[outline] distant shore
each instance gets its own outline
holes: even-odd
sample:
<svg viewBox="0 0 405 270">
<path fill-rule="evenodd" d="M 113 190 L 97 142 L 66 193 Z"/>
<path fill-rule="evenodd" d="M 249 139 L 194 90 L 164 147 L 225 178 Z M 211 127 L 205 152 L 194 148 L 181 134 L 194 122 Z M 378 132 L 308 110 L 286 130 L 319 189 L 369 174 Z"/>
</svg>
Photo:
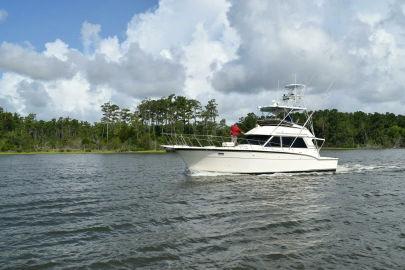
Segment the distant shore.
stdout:
<svg viewBox="0 0 405 270">
<path fill-rule="evenodd" d="M 352 148 L 346 147 L 322 147 L 321 151 L 322 150 L 378 150 L 395 149 L 402 149 L 404 148 L 392 147 L 384 147 L 380 146 L 382 147 L 361 147 L 355 148 L 357 147 Z"/>
<path fill-rule="evenodd" d="M 8 152 L 0 152 L 0 155 L 26 155 L 47 154 L 163 154 L 167 152 L 164 150 L 149 150 L 127 151 L 105 150 L 90 150 L 92 151 L 84 150 L 51 150 L 49 151 L 26 151 L 18 152 L 12 151 Z"/>
<path fill-rule="evenodd" d="M 164 150 L 146 150 L 130 151 L 108 150 L 81 150 L 59 149 L 61 150 L 38 151 L 26 151 L 18 152 L 14 151 L 0 152 L 0 155 L 26 155 L 47 154 L 163 154 L 168 153 Z M 340 151 L 353 150 L 374 150 L 395 149 L 401 149 L 399 148 L 384 148 L 372 147 L 354 148 L 332 147 L 324 147 L 320 150 L 336 150 Z"/>
<path fill-rule="evenodd" d="M 356 148 L 340 147 L 322 147 L 321 150 L 361 150 L 378 149 L 384 149 L 382 148 L 365 148 L 367 147 L 361 148 Z"/>
</svg>

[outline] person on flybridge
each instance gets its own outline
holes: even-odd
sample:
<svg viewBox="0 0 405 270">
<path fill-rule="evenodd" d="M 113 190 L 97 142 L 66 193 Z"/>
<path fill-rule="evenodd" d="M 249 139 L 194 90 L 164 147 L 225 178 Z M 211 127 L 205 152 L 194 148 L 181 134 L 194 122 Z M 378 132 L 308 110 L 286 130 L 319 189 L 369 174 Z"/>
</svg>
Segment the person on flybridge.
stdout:
<svg viewBox="0 0 405 270">
<path fill-rule="evenodd" d="M 237 124 L 238 123 L 234 123 L 231 127 L 230 130 L 230 134 L 232 139 L 232 143 L 235 145 L 237 145 L 237 139 L 240 134 L 244 134 L 242 130 L 241 130 Z"/>
</svg>

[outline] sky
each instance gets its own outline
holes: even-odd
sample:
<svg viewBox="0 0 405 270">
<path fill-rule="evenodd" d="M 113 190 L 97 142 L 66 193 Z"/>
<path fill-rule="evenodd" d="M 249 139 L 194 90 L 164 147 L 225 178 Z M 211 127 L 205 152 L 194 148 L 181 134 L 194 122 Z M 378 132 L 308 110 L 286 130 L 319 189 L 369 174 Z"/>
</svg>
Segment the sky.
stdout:
<svg viewBox="0 0 405 270">
<path fill-rule="evenodd" d="M 281 95 L 278 86 L 298 81 L 307 85 L 305 97 L 307 107 L 311 109 L 335 108 L 344 111 L 389 112 L 405 115 L 405 1 L 395 0 L 378 1 L 368 0 L 351 1 L 347 0 L 250 0 L 118 0 L 73 0 L 67 1 L 1 0 L 0 5 L 0 106 L 9 111 L 23 114 L 34 113 L 41 119 L 67 116 L 93 122 L 100 119 L 100 105 L 108 101 L 133 109 L 142 99 L 166 96 L 173 93 L 197 99 L 204 103 L 213 98 L 217 100 L 220 115 L 230 121 L 234 121 L 249 112 L 257 112 L 257 106 L 270 104 Z"/>
</svg>

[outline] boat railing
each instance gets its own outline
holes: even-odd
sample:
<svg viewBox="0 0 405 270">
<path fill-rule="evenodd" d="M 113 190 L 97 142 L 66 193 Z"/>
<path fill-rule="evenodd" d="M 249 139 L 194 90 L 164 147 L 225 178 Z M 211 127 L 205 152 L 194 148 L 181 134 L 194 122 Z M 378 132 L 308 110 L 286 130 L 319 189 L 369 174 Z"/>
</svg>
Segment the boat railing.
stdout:
<svg viewBox="0 0 405 270">
<path fill-rule="evenodd" d="M 235 146 L 232 142 L 231 136 L 205 135 L 190 134 L 170 133 L 162 133 L 165 141 L 165 145 L 170 145 L 192 147 L 231 147 Z M 246 138 L 242 136 L 237 138 L 237 145 L 242 146 L 248 149 L 255 150 L 259 148 L 268 149 L 267 145 L 270 139 L 263 139 L 259 140 L 250 138 Z M 313 146 L 307 146 L 307 149 L 315 149 L 319 152 L 322 147 L 325 141 L 324 139 L 310 136 L 301 135 L 298 137 L 307 137 L 315 141 Z M 289 146 L 284 147 L 280 146 L 284 149 L 296 149 Z M 321 143 L 319 146 L 317 142 Z M 270 138 L 273 136 L 269 136 Z"/>
<path fill-rule="evenodd" d="M 168 145 L 187 146 L 208 147 L 210 146 L 215 147 L 228 146 L 232 146 L 232 140 L 231 136 L 205 135 L 188 134 L 168 133 L 162 133 L 165 139 L 165 141 Z M 267 141 L 263 140 L 257 140 L 249 138 L 238 137 L 237 142 L 238 145 L 257 146 L 262 146 Z"/>
<path fill-rule="evenodd" d="M 258 140 L 250 138 L 246 138 L 242 136 L 238 138 L 236 145 L 233 144 L 231 136 L 205 135 L 190 134 L 170 133 L 162 133 L 165 140 L 165 145 L 193 147 L 232 147 L 237 145 L 245 149 L 252 150 L 264 149 L 269 150 L 269 146 L 264 146 L 269 143 L 269 140 Z M 314 141 L 313 145 L 307 145 L 306 149 L 311 149 L 315 150 L 320 151 L 325 141 L 325 139 L 309 136 L 301 135 L 300 138 L 306 137 L 311 139 Z M 292 148 L 289 146 L 284 147 L 280 145 L 281 146 L 271 146 L 277 148 L 293 150 L 294 149 L 299 151 L 303 148 Z"/>
</svg>

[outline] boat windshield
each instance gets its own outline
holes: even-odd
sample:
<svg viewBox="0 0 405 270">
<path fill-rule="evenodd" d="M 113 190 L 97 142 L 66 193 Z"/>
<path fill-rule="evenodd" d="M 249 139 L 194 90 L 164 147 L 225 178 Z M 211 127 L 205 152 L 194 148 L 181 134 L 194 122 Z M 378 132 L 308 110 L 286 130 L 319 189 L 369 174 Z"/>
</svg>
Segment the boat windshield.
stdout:
<svg viewBox="0 0 405 270">
<path fill-rule="evenodd" d="M 247 135 L 245 136 L 247 144 L 258 145 L 264 145 L 270 137 L 271 136 L 265 135 Z"/>
<path fill-rule="evenodd" d="M 281 147 L 281 143 L 280 138 L 279 136 L 273 136 L 271 140 L 266 144 L 266 147 Z"/>
</svg>

